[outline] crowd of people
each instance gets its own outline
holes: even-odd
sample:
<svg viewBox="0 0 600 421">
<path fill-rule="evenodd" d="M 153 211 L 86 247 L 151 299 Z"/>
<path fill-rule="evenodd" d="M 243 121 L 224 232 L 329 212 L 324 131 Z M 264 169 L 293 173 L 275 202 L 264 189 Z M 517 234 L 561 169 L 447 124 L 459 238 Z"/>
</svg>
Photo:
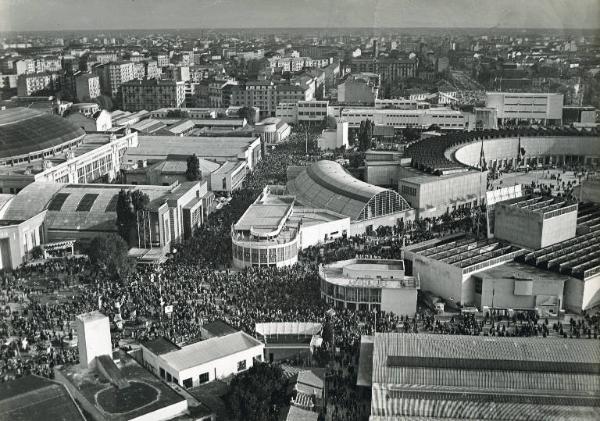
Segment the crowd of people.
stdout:
<svg viewBox="0 0 600 421">
<path fill-rule="evenodd" d="M 348 419 L 349 414 L 364 416 L 368 410 L 355 387 L 356 367 L 361 335 L 383 332 L 423 332 L 460 335 L 533 336 L 597 337 L 600 327 L 600 317 L 587 316 L 564 327 L 559 322 L 552 325 L 535 317 L 506 319 L 494 315 L 481 319 L 471 315 L 457 315 L 445 321 L 423 306 L 417 315 L 410 316 L 360 310 L 332 309 L 320 298 L 319 264 L 364 255 L 382 258 L 400 258 L 403 246 L 464 229 L 464 218 L 483 218 L 486 209 L 459 209 L 443 218 L 405 223 L 367 235 L 336 239 L 327 244 L 303 249 L 297 266 L 282 268 L 250 268 L 240 271 L 231 269 L 231 227 L 267 184 L 282 184 L 289 165 L 303 165 L 318 159 L 318 155 L 306 155 L 303 142 L 299 139 L 269 154 L 248 178 L 245 188 L 234 193 L 228 205 L 213 213 L 192 239 L 174 246 L 169 259 L 162 265 L 139 267 L 126 279 L 116 282 L 94 267 L 85 257 L 56 259 L 0 274 L 1 301 L 15 305 L 7 310 L 0 321 L 0 380 L 5 381 L 31 373 L 52 377 L 54 365 L 78 362 L 74 324 L 76 315 L 98 309 L 110 318 L 114 346 L 127 346 L 130 342 L 165 336 L 177 343 L 184 344 L 200 338 L 202 324 L 220 319 L 254 336 L 255 324 L 260 322 L 293 321 L 322 322 L 332 334 L 325 338 L 325 347 L 332 356 L 330 391 L 332 419 Z M 165 313 L 165 306 L 172 306 L 171 313 Z"/>
</svg>

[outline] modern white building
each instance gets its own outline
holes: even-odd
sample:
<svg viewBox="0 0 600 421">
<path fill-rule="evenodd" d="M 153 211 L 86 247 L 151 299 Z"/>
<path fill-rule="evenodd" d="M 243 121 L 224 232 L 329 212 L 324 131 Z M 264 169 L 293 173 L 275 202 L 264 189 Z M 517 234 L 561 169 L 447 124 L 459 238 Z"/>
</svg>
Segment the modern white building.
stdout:
<svg viewBox="0 0 600 421">
<path fill-rule="evenodd" d="M 342 148 L 346 148 L 349 146 L 348 137 L 348 123 L 341 121 L 337 123 L 337 129 L 325 129 L 321 134 L 317 140 L 319 149 L 324 150 L 332 150 Z"/>
<path fill-rule="evenodd" d="M 112 349 L 109 320 L 108 317 L 97 311 L 81 314 L 76 317 L 77 334 L 80 359 L 80 364 L 82 368 L 87 368 L 92 365 L 96 357 L 107 355 L 112 359 Z"/>
<path fill-rule="evenodd" d="M 298 253 L 302 248 L 330 241 L 348 235 L 350 228 L 350 218 L 335 212 L 320 208 L 304 207 L 295 203 L 295 199 L 287 193 L 284 186 L 267 186 L 255 202 L 246 211 L 239 220 L 232 228 L 232 249 L 234 266 L 240 268 L 252 266 L 271 266 L 280 267 L 294 265 L 298 260 Z"/>
<path fill-rule="evenodd" d="M 385 126 L 391 126 L 395 128 L 405 128 L 410 127 L 422 129 L 426 129 L 433 125 L 445 130 L 463 130 L 467 129 L 465 116 L 459 111 L 444 108 L 436 109 L 393 109 L 370 107 L 363 108 L 342 108 L 340 115 L 341 119 L 348 122 L 350 128 L 355 128 L 359 127 L 361 122 L 368 119 L 376 125 Z"/>
<path fill-rule="evenodd" d="M 143 364 L 152 372 L 166 382 L 189 388 L 218 379 L 224 378 L 247 370 L 257 362 L 263 362 L 264 347 L 263 343 L 243 332 L 238 332 L 220 336 L 213 337 L 188 345 L 180 347 L 163 338 L 143 343 L 141 347 L 142 351 Z"/>
<path fill-rule="evenodd" d="M 281 118 L 273 117 L 269 117 L 255 124 L 254 129 L 254 133 L 261 137 L 262 144 L 277 144 L 287 139 L 291 132 L 291 127 Z"/>
<path fill-rule="evenodd" d="M 306 123 L 317 122 L 322 123 L 325 118 L 327 117 L 328 113 L 329 101 L 319 101 L 316 100 L 312 101 L 297 101 L 297 123 Z"/>
<path fill-rule="evenodd" d="M 337 308 L 347 308 L 351 310 L 392 312 L 398 315 L 408 315 L 412 317 L 417 311 L 417 292 L 420 287 L 418 279 L 414 277 L 405 275 L 404 260 L 358 259 L 351 259 L 332 263 L 318 268 L 321 281 L 321 297 L 328 303 Z"/>
<path fill-rule="evenodd" d="M 564 95 L 555 93 L 520 93 L 488 92 L 486 95 L 486 107 L 496 108 L 497 112 L 497 117 L 503 126 L 509 122 L 516 124 L 520 121 L 527 121 L 531 123 L 538 122 L 544 125 L 549 124 L 561 125 L 562 121 Z"/>
</svg>

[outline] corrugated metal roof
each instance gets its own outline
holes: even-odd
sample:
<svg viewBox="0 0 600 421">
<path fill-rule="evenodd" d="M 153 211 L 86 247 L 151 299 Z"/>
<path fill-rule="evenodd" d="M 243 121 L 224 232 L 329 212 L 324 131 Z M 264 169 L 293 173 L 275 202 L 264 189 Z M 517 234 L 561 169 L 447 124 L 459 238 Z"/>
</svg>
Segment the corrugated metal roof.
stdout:
<svg viewBox="0 0 600 421">
<path fill-rule="evenodd" d="M 307 167 L 294 179 L 288 181 L 287 186 L 291 194 L 295 195 L 297 199 L 302 205 L 327 209 L 348 216 L 357 220 L 363 209 L 372 198 L 381 193 L 389 192 L 397 197 L 402 209 L 410 209 L 408 203 L 397 193 L 365 182 L 357 179 L 350 174 L 338 163 L 326 160 L 321 160 Z"/>
<path fill-rule="evenodd" d="M 519 338 L 468 336 L 453 336 L 426 334 L 415 334 L 379 333 L 375 336 L 372 383 L 439 385 L 458 387 L 530 389 L 565 389 L 600 392 L 600 385 L 597 375 L 592 374 L 593 370 L 586 374 L 580 374 L 558 369 L 562 365 L 597 365 L 600 360 L 600 342 L 588 340 L 567 340 L 556 338 Z M 504 371 L 492 370 L 486 365 L 478 368 L 477 364 L 501 364 Z M 523 364 L 530 364 L 533 368 L 538 367 L 538 371 L 523 371 Z M 421 364 L 408 364 L 411 359 L 421 359 Z M 464 361 L 473 361 L 473 366 L 469 367 Z M 390 356 L 397 360 L 394 364 L 390 364 Z M 453 364 L 445 364 L 449 360 L 456 360 Z"/>
</svg>

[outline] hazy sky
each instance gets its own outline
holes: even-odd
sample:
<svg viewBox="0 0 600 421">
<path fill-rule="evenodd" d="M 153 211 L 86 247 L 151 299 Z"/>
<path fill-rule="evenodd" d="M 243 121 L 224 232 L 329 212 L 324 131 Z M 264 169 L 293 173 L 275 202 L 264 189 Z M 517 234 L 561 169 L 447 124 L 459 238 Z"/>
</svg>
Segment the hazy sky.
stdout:
<svg viewBox="0 0 600 421">
<path fill-rule="evenodd" d="M 116 29 L 192 28 L 313 27 L 464 27 L 600 28 L 600 0 L 0 0 L 0 30 Z"/>
</svg>

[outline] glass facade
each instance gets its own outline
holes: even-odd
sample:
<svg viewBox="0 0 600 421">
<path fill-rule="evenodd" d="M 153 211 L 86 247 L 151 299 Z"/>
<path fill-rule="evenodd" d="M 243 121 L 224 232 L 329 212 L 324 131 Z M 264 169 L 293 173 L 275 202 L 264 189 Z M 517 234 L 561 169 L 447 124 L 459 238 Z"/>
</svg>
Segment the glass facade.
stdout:
<svg viewBox="0 0 600 421">
<path fill-rule="evenodd" d="M 381 288 L 375 288 L 337 285 L 321 278 L 321 296 L 329 303 L 333 304 L 337 307 L 360 308 L 379 308 L 381 301 Z"/>
<path fill-rule="evenodd" d="M 297 242 L 295 242 L 284 244 L 277 244 L 270 246 L 266 246 L 253 248 L 248 246 L 248 242 L 243 245 L 232 243 L 232 252 L 233 258 L 248 264 L 256 266 L 263 265 L 276 265 L 276 264 L 288 261 L 293 258 L 297 258 L 298 250 Z M 261 245 L 257 242 L 257 246 Z"/>
</svg>

